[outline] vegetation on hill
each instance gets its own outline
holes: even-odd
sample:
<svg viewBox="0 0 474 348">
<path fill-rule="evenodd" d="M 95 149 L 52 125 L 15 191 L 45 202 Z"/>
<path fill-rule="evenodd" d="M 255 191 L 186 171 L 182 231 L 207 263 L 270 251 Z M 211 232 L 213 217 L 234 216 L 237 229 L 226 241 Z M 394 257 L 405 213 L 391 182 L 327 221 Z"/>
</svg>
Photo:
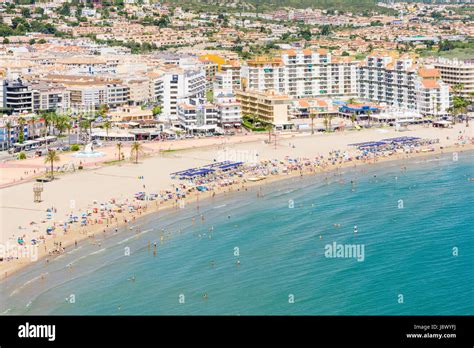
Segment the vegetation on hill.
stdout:
<svg viewBox="0 0 474 348">
<path fill-rule="evenodd" d="M 395 13 L 394 10 L 378 6 L 376 0 L 290 0 L 247 0 L 243 1 L 229 0 L 219 1 L 218 3 L 214 0 L 183 0 L 178 3 L 184 8 L 199 8 L 203 10 L 214 10 L 218 11 L 220 7 L 226 7 L 226 11 L 231 11 L 256 12 L 261 13 L 265 11 L 286 8 L 315 8 L 332 11 L 337 11 L 340 13 L 347 13 L 349 12 L 368 15 L 372 12 L 385 13 Z"/>
</svg>

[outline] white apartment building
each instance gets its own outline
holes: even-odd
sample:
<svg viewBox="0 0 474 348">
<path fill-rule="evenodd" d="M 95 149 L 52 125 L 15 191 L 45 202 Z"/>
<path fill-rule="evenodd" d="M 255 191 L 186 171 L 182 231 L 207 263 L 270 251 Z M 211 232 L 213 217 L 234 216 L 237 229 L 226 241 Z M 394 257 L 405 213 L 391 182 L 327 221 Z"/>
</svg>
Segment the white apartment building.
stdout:
<svg viewBox="0 0 474 348">
<path fill-rule="evenodd" d="M 273 91 L 297 98 L 324 96 L 357 96 L 357 62 L 352 61 L 350 57 L 332 57 L 330 53 L 323 49 L 315 50 L 304 49 L 299 51 L 291 50 L 285 51 L 280 57 L 270 58 L 261 57 L 248 61 L 246 66 L 242 68 L 242 73 L 246 80 L 248 89 L 262 91 Z"/>
<path fill-rule="evenodd" d="M 229 72 L 227 73 L 231 74 L 233 91 L 234 91 L 241 88 L 241 66 L 239 61 L 237 60 L 227 60 L 226 64 L 222 64 L 220 67 L 220 72 L 225 73 Z"/>
<path fill-rule="evenodd" d="M 115 108 L 124 105 L 128 104 L 130 99 L 130 88 L 122 84 L 116 83 L 111 83 L 106 85 L 106 102 L 110 108 Z"/>
<path fill-rule="evenodd" d="M 372 55 L 366 58 L 365 62 L 359 67 L 358 76 L 358 90 L 359 98 L 369 101 L 380 103 L 385 103 L 394 108 L 412 110 L 416 110 L 426 116 L 439 116 L 447 114 L 447 110 L 450 105 L 450 97 L 449 86 L 441 80 L 440 70 L 432 68 L 420 68 L 410 56 L 404 56 L 398 57 L 396 54 L 386 53 Z"/>
<path fill-rule="evenodd" d="M 234 93 L 233 92 L 233 76 L 232 71 L 229 70 L 225 72 L 220 72 L 215 75 L 215 77 L 213 87 L 214 95 L 221 93 L 228 94 Z"/>
<path fill-rule="evenodd" d="M 219 109 L 212 103 L 207 102 L 204 98 L 182 98 L 177 105 L 177 115 L 180 127 L 184 129 L 188 133 L 194 133 L 203 132 L 205 133 L 214 131 L 218 125 L 219 119 Z"/>
<path fill-rule="evenodd" d="M 162 100 L 163 115 L 168 118 L 172 119 L 176 119 L 177 115 L 177 108 L 178 100 L 185 98 L 202 98 L 205 96 L 206 84 L 205 72 L 200 68 L 173 68 L 167 71 L 166 71 L 162 78 L 163 80 L 163 85 L 162 89 L 163 93 L 161 100 Z"/>
<path fill-rule="evenodd" d="M 149 90 L 150 93 L 149 98 L 150 102 L 154 103 L 155 104 L 162 105 L 163 103 L 163 99 L 162 101 L 164 91 L 163 90 L 163 85 L 164 81 L 162 73 L 158 73 L 152 72 L 153 73 L 148 73 L 147 76 L 149 80 L 149 85 L 150 83 Z"/>
<path fill-rule="evenodd" d="M 33 91 L 30 83 L 19 78 L 15 80 L 0 80 L 0 86 L 2 98 L 2 108 L 9 110 L 9 112 L 15 113 L 32 112 L 33 110 Z"/>
<path fill-rule="evenodd" d="M 439 80 L 431 79 L 420 79 L 422 78 L 416 80 L 416 98 L 417 110 L 422 114 L 426 116 L 432 116 L 436 117 L 446 115 L 448 114 L 447 110 L 450 106 L 450 95 L 449 91 L 450 87 L 446 84 Z"/>
<path fill-rule="evenodd" d="M 416 109 L 416 103 L 415 80 L 417 76 L 417 69 L 412 59 L 408 57 L 396 58 L 392 55 L 388 54 L 381 54 L 368 56 L 365 61 L 358 67 L 358 95 L 360 99 L 381 103 L 386 103 L 395 107 L 406 109 Z"/>
<path fill-rule="evenodd" d="M 439 70 L 441 75 L 441 79 L 446 83 L 451 86 L 460 85 L 463 87 L 460 93 L 463 97 L 470 97 L 474 91 L 474 60 L 460 60 L 454 59 L 452 60 L 444 58 L 440 58 L 434 65 L 435 68 Z"/>
<path fill-rule="evenodd" d="M 83 75 L 94 75 L 113 74 L 117 73 L 117 69 L 118 61 L 115 59 L 109 59 L 109 60 L 94 56 L 80 56 L 76 57 L 69 57 L 61 59 L 56 62 L 58 65 L 62 65 L 68 71 L 72 74 Z"/>
<path fill-rule="evenodd" d="M 106 103 L 107 90 L 106 85 L 87 85 L 79 84 L 77 85 L 70 85 L 67 87 L 70 93 L 70 104 L 72 112 L 81 113 L 94 112 L 99 106 Z"/>
<path fill-rule="evenodd" d="M 214 102 L 218 109 L 219 119 L 218 123 L 221 128 L 225 129 L 234 128 L 238 128 L 241 126 L 242 118 L 242 113 L 240 104 L 237 100 L 234 94 L 230 93 L 226 93 L 222 91 L 214 94 Z"/>
<path fill-rule="evenodd" d="M 70 93 L 65 87 L 60 84 L 50 83 L 46 83 L 42 81 L 32 83 L 33 95 L 33 111 L 37 112 L 49 110 L 52 111 L 64 112 L 70 108 Z"/>
<path fill-rule="evenodd" d="M 150 87 L 150 81 L 148 78 L 144 78 L 136 77 L 137 78 L 128 79 L 123 82 L 129 89 L 129 103 L 133 105 L 140 105 L 149 102 L 151 94 Z"/>
</svg>

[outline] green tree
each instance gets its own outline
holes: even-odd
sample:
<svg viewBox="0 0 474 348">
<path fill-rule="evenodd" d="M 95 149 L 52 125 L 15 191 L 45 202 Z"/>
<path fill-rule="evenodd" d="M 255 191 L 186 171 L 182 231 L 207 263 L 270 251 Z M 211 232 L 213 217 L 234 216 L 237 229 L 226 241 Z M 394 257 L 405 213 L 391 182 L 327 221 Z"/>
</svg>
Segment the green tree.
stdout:
<svg viewBox="0 0 474 348">
<path fill-rule="evenodd" d="M 24 138 L 24 127 L 26 123 L 26 121 L 23 117 L 19 117 L 18 121 L 19 127 L 18 141 L 21 145 L 23 143 L 25 139 Z"/>
<path fill-rule="evenodd" d="M 135 162 L 137 165 L 138 161 L 139 155 L 143 154 L 143 146 L 140 142 L 134 141 L 136 142 L 132 143 L 131 150 L 131 157 L 135 157 Z"/>
<path fill-rule="evenodd" d="M 154 108 L 153 106 L 152 112 L 154 116 L 156 116 L 162 113 L 162 107 L 160 106 L 155 106 Z"/>
<path fill-rule="evenodd" d="M 121 154 L 122 144 L 123 143 L 119 142 L 116 145 L 116 146 L 118 150 L 118 159 L 120 162 L 121 158 Z"/>
<path fill-rule="evenodd" d="M 11 131 L 13 127 L 12 123 L 11 121 L 7 121 L 5 125 L 7 130 L 7 147 L 9 150 L 11 143 Z"/>
<path fill-rule="evenodd" d="M 106 135 L 108 138 L 109 130 L 111 127 L 111 122 L 108 120 L 106 120 L 103 125 L 103 127 L 106 131 Z"/>
<path fill-rule="evenodd" d="M 48 151 L 45 158 L 45 164 L 46 164 L 50 163 L 51 167 L 51 178 L 54 179 L 54 162 L 56 162 L 60 161 L 60 158 L 55 150 L 48 150 Z"/>
<path fill-rule="evenodd" d="M 321 31 L 320 34 L 324 36 L 326 36 L 330 34 L 332 30 L 331 31 L 331 26 L 329 25 L 324 25 L 321 27 Z"/>
</svg>

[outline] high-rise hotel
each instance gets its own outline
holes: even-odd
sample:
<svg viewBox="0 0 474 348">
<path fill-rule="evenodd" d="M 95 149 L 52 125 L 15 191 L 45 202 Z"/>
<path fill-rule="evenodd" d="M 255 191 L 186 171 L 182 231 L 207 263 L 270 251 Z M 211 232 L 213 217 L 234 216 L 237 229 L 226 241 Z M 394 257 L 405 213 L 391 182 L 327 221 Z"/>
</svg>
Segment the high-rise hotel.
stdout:
<svg viewBox="0 0 474 348">
<path fill-rule="evenodd" d="M 247 61 L 246 65 L 242 67 L 242 73 L 245 83 L 244 87 L 250 90 L 267 91 L 274 91 L 278 93 L 282 93 L 295 98 L 302 98 L 324 96 L 330 97 L 341 96 L 351 97 L 357 95 L 356 70 L 358 64 L 349 57 L 333 57 L 326 49 L 318 49 L 314 51 L 307 49 L 301 50 L 289 50 L 276 57 L 260 57 Z"/>
</svg>

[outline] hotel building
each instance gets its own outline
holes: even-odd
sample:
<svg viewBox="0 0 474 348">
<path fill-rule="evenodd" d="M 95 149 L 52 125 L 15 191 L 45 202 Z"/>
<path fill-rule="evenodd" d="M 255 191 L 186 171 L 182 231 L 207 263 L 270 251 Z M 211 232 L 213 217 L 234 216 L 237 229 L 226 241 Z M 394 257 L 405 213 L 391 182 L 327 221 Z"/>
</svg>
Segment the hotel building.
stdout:
<svg viewBox="0 0 474 348">
<path fill-rule="evenodd" d="M 243 70 L 247 88 L 262 91 L 273 91 L 297 98 L 302 98 L 322 96 L 343 96 L 347 97 L 356 96 L 357 92 L 357 85 L 356 81 L 357 73 L 357 63 L 349 57 L 332 57 L 328 50 L 320 49 L 313 51 L 308 49 L 284 51 L 280 56 L 271 58 L 267 57 L 259 57 L 248 61 Z"/>
<path fill-rule="evenodd" d="M 462 89 L 459 93 L 464 97 L 468 97 L 472 98 L 474 91 L 474 60 L 457 60 L 455 59 L 451 60 L 444 58 L 439 58 L 439 60 L 434 64 L 435 68 L 440 71 L 441 79 L 450 86 L 461 85 Z"/>
<path fill-rule="evenodd" d="M 417 110 L 424 115 L 430 116 L 446 114 L 450 104 L 449 86 L 440 79 L 441 75 L 438 69 L 419 68 L 414 59 L 407 55 L 399 57 L 396 53 L 389 53 L 372 54 L 359 66 L 358 73 L 358 95 L 360 99 L 378 103 L 384 103 L 396 109 Z"/>
<path fill-rule="evenodd" d="M 268 91 L 264 92 L 260 91 L 248 89 L 244 91 L 237 91 L 236 95 L 237 99 L 240 103 L 243 116 L 244 115 L 252 115 L 259 119 L 272 124 L 277 129 L 289 129 L 293 126 L 289 119 L 289 107 L 291 104 L 291 98 L 286 95 L 277 93 L 272 91 Z"/>
</svg>

